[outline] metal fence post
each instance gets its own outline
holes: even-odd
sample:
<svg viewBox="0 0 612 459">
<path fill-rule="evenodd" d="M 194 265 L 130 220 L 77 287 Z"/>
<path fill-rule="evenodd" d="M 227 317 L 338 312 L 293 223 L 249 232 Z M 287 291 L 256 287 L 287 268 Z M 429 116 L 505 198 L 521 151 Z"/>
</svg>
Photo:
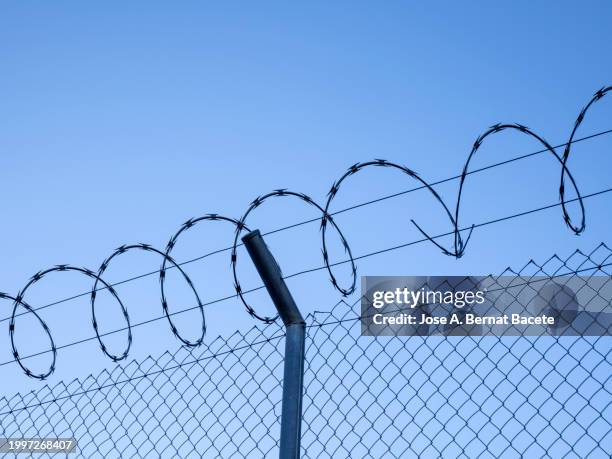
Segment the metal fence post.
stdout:
<svg viewBox="0 0 612 459">
<path fill-rule="evenodd" d="M 284 365 L 282 411 L 281 418 L 280 459 L 295 459 L 300 457 L 300 450 L 305 346 L 305 322 L 287 286 L 282 277 L 281 271 L 275 259 L 269 250 L 259 231 L 255 230 L 244 236 L 242 240 L 285 326 L 286 331 Z"/>
</svg>

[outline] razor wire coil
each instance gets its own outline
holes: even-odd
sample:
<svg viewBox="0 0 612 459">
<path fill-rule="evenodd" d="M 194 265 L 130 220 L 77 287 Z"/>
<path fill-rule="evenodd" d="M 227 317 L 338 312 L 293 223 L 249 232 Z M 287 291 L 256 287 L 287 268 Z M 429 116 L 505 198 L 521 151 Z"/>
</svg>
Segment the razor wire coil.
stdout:
<svg viewBox="0 0 612 459">
<path fill-rule="evenodd" d="M 185 222 L 171 238 L 163 252 L 147 244 L 124 245 L 115 250 L 99 267 L 97 274 L 88 269 L 67 265 L 61 265 L 38 272 L 31 278 L 15 297 L 0 292 L 0 298 L 14 302 L 8 330 L 14 358 L 28 376 L 43 380 L 55 371 L 57 350 L 49 328 L 37 312 L 23 300 L 29 288 L 53 272 L 77 272 L 95 281 L 90 295 L 92 324 L 101 349 L 113 362 L 127 358 L 132 342 L 132 333 L 128 311 L 112 286 L 101 278 L 112 260 L 130 251 L 139 250 L 159 254 L 163 260 L 159 273 L 162 309 L 174 336 L 189 348 L 202 345 L 206 332 L 206 325 L 203 305 L 191 279 L 181 267 L 170 255 L 180 235 L 202 221 L 223 221 L 231 223 L 235 227 L 234 240 L 231 252 L 231 265 L 236 294 L 252 317 L 266 323 L 274 322 L 278 316 L 270 317 L 262 315 L 246 301 L 237 273 L 237 249 L 242 231 L 247 230 L 246 221 L 251 213 L 269 199 L 277 197 L 295 197 L 321 212 L 321 240 L 323 261 L 333 287 L 344 296 L 352 294 L 356 289 L 357 269 L 350 245 L 330 213 L 331 204 L 348 178 L 370 167 L 388 168 L 398 170 L 420 183 L 421 187 L 428 190 L 434 198 L 442 207 L 452 226 L 454 241 L 452 248 L 445 248 L 439 243 L 415 221 L 411 221 L 418 231 L 444 254 L 459 259 L 464 253 L 476 225 L 469 227 L 467 238 L 463 240 L 459 223 L 461 198 L 466 178 L 470 175 L 469 164 L 488 136 L 507 130 L 515 130 L 535 139 L 554 156 L 561 166 L 561 176 L 559 188 L 559 198 L 565 224 L 576 234 L 582 233 L 586 226 L 586 214 L 582 196 L 575 180 L 567 166 L 573 140 L 589 109 L 612 90 L 612 85 L 599 89 L 579 113 L 562 156 L 557 153 L 554 147 L 538 134 L 521 124 L 495 124 L 476 139 L 462 170 L 454 214 L 430 183 L 422 178 L 413 170 L 405 166 L 382 159 L 354 164 L 337 180 L 332 184 L 323 207 L 306 194 L 282 189 L 272 191 L 253 200 L 239 220 L 215 214 L 208 214 Z M 181 335 L 172 320 L 164 287 L 168 263 L 177 268 L 196 298 L 202 319 L 201 334 L 196 340 L 189 340 Z M 53 357 L 47 372 L 35 373 L 23 364 L 15 343 L 15 320 L 19 306 L 24 308 L 26 313 L 33 313 L 50 340 Z M 120 307 L 126 324 L 127 337 L 125 349 L 120 353 L 112 353 L 102 340 L 95 312 L 96 293 L 100 284 L 109 291 Z M 326 236 L 328 226 L 332 226 L 338 234 L 351 265 L 352 281 L 348 287 L 342 287 L 334 275 L 330 261 Z M 580 208 L 580 223 L 574 223 L 566 207 L 568 201 L 577 201 Z M 574 190 L 576 199 L 566 200 L 566 177 Z"/>
</svg>

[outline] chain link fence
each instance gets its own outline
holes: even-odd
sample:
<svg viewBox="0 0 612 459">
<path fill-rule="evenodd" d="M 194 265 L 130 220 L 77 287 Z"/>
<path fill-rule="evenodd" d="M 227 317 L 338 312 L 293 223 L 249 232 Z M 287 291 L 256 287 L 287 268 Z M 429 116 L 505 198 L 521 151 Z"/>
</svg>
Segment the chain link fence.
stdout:
<svg viewBox="0 0 612 459">
<path fill-rule="evenodd" d="M 527 337 L 461 336 L 361 337 L 360 300 L 353 304 L 341 301 L 328 311 L 311 313 L 307 319 L 306 357 L 302 447 L 303 458 L 384 457 L 595 457 L 612 457 L 612 360 L 609 337 Z M 75 437 L 78 457 L 274 457 L 278 455 L 283 371 L 283 330 L 276 323 L 218 339 L 192 351 L 182 347 L 175 353 L 118 366 L 94 376 L 0 400 L 0 422 L 4 437 Z M 507 270 L 502 274 L 553 276 L 589 271 L 587 275 L 610 276 L 607 266 L 612 253 L 603 243 L 589 254 L 577 251 L 563 260 L 555 255 L 540 265 L 532 261 L 517 271 Z"/>
</svg>

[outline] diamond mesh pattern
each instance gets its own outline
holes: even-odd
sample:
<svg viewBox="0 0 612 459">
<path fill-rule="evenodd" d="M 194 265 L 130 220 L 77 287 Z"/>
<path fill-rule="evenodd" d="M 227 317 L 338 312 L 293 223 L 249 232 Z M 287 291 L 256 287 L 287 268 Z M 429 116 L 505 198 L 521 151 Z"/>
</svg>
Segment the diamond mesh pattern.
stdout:
<svg viewBox="0 0 612 459">
<path fill-rule="evenodd" d="M 479 337 L 463 336 L 360 337 L 360 302 L 349 304 L 342 301 L 328 311 L 312 313 L 307 319 L 305 384 L 302 444 L 304 458 L 385 457 L 612 457 L 612 360 L 609 337 Z M 182 348 L 176 352 L 116 367 L 97 376 L 0 399 L 0 422 L 4 437 L 76 437 L 79 457 L 273 457 L 278 456 L 284 343 L 283 330 L 275 323 L 215 340 L 192 351 Z M 578 251 L 564 259 L 554 256 L 540 265 L 532 260 L 518 271 L 507 270 L 502 274 L 553 275 L 593 268 L 589 274 L 610 276 L 604 265 L 612 253 L 603 243 L 588 255 Z"/>
</svg>

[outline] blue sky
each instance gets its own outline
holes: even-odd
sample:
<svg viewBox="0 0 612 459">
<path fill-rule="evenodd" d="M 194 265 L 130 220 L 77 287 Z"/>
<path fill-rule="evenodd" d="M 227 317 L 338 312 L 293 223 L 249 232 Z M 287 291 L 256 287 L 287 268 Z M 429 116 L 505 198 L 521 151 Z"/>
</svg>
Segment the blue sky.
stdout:
<svg viewBox="0 0 612 459">
<path fill-rule="evenodd" d="M 586 4 L 514 2 L 510 5 L 440 3 L 436 6 L 335 2 L 204 5 L 198 2 L 143 2 L 91 4 L 64 2 L 60 4 L 4 4 L 0 9 L 0 146 L 4 197 L 0 291 L 16 294 L 35 271 L 63 262 L 95 269 L 119 244 L 145 242 L 162 248 L 184 220 L 211 212 L 240 218 L 252 198 L 279 187 L 307 193 L 321 204 L 333 181 L 354 163 L 380 157 L 412 167 L 428 180 L 436 180 L 459 174 L 474 139 L 495 122 L 525 123 L 555 145 L 566 141 L 578 112 L 598 88 L 612 83 L 609 18 L 612 8 L 606 1 Z M 607 240 L 610 228 L 610 196 L 587 199 L 587 231 L 577 238 L 564 226 L 559 208 L 476 231 L 461 261 L 443 255 L 428 243 L 359 261 L 359 275 L 489 274 L 581 248 L 586 251 Z M 461 220 L 464 224 L 477 223 L 557 202 L 560 169 L 552 157 L 542 155 L 475 176 L 467 181 Z M 420 238 L 409 219 L 435 234 L 451 230 L 438 205 L 422 191 L 344 214 L 337 219 L 356 256 Z M 569 164 L 583 195 L 610 187 L 612 134 L 577 145 Z M 320 239 L 316 223 L 269 237 L 268 241 L 286 274 L 321 265 Z M 348 183 L 332 206 L 334 210 L 417 185 L 393 170 L 366 170 Z M 45 309 L 43 314 L 58 345 L 93 336 L 87 297 Z M 228 251 L 187 266 L 204 302 L 233 293 Z M 84 376 L 113 365 L 94 341 L 60 351 L 52 382 Z M 232 227 L 221 222 L 200 225 L 181 238 L 173 254 L 179 262 L 232 244 Z M 304 313 L 328 309 L 340 299 L 323 271 L 293 279 L 290 284 Z M 119 287 L 133 323 L 162 315 L 156 276 Z M 248 220 L 251 227 L 269 230 L 318 215 L 297 201 L 283 200 L 267 203 Z M 58 274 L 38 284 L 25 299 L 37 307 L 91 289 L 91 281 L 74 274 Z M 472 164 L 477 167 L 541 149 L 532 139 L 505 132 L 487 141 Z M 165 319 L 136 329 L 130 356 L 138 359 L 179 346 Z M 206 307 L 209 338 L 255 324 L 236 299 Z M 159 268 L 161 260 L 150 254 L 127 255 L 109 268 L 106 277 L 109 283 Z M 46 341 L 33 319 L 20 317 L 15 335 L 21 354 L 45 349 Z M 609 101 L 604 100 L 592 108 L 578 136 L 611 128 Z M 39 387 L 12 364 L 0 367 L 6 393 Z M 179 278 L 169 276 L 171 311 L 192 306 L 194 301 Z M 102 330 L 124 326 L 116 305 L 102 295 L 99 305 Z M 196 337 L 200 317 L 195 310 L 176 319 L 186 335 Z M 243 252 L 239 252 L 241 283 L 247 287 L 260 283 Z M 2 363 L 11 359 L 7 320 L 3 322 L 0 349 Z M 456 200 L 457 181 L 436 188 L 450 205 Z M 254 294 L 252 303 L 264 314 L 274 311 L 264 294 Z M 106 342 L 120 351 L 126 336 L 119 334 Z M 336 270 L 341 284 L 351 283 L 345 266 Z M 48 365 L 47 356 L 31 360 L 35 370 Z M 344 256 L 332 243 L 332 261 Z M 12 304 L 3 301 L 3 317 L 9 316 Z"/>
</svg>

